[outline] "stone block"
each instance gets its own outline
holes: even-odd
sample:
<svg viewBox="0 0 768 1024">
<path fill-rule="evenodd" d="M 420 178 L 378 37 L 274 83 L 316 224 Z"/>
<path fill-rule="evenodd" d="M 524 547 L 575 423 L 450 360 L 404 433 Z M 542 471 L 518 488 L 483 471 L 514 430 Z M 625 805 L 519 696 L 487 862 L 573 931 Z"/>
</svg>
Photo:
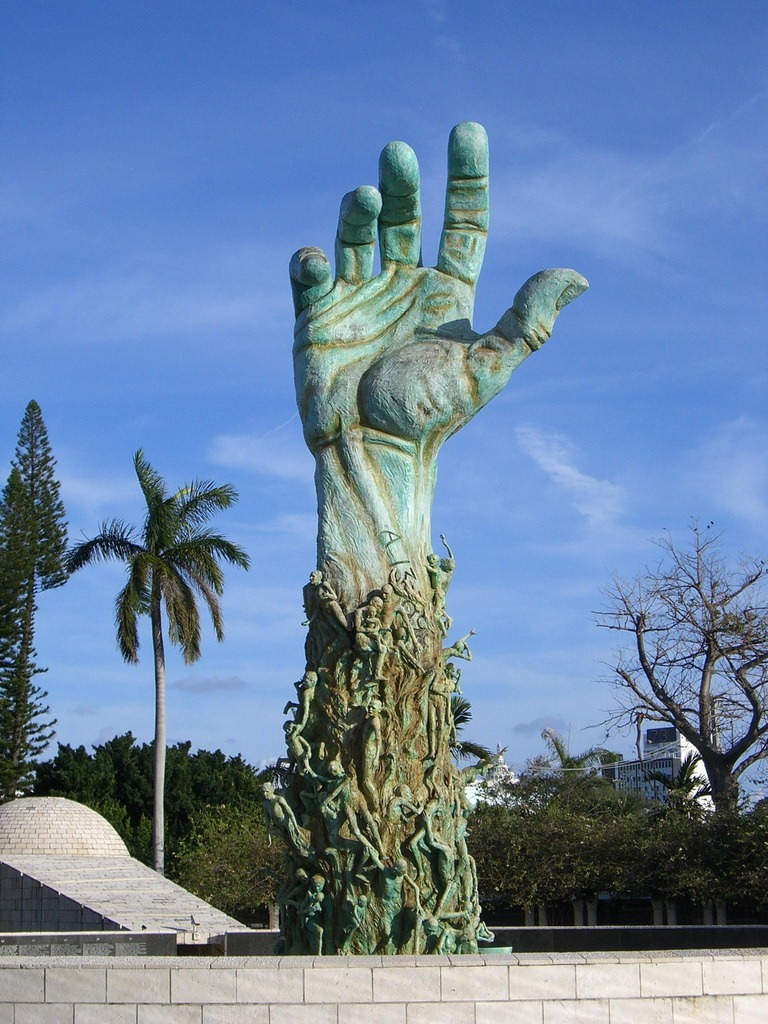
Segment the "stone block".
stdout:
<svg viewBox="0 0 768 1024">
<path fill-rule="evenodd" d="M 373 968 L 373 997 L 375 1002 L 387 1002 L 416 1003 L 420 1002 L 439 1003 L 441 999 L 441 990 L 440 967 L 426 967 L 389 967 Z"/>
<path fill-rule="evenodd" d="M 608 1000 L 569 1000 L 563 1001 L 554 1000 L 543 1002 L 543 1024 L 610 1024 L 610 1004 Z"/>
<path fill-rule="evenodd" d="M 304 1002 L 309 1003 L 364 1003 L 372 1001 L 372 969 L 363 967 L 312 969 L 304 971 Z"/>
<path fill-rule="evenodd" d="M 169 969 L 147 968 L 111 968 L 107 969 L 107 1002 L 112 1003 L 170 1003 L 170 973 Z"/>
<path fill-rule="evenodd" d="M 74 1012 L 74 1024 L 136 1024 L 138 1011 L 136 1004 L 112 1004 L 108 1005 L 86 1004 L 75 1005 Z"/>
<path fill-rule="evenodd" d="M 517 1000 L 513 1002 L 483 1002 L 476 1005 L 475 1024 L 542 1024 L 543 1010 L 541 1001 L 537 1000 L 527 1001 Z"/>
<path fill-rule="evenodd" d="M 641 997 L 639 964 L 604 963 L 606 964 L 597 964 L 576 965 L 576 995 L 578 999 L 622 998 Z"/>
<path fill-rule="evenodd" d="M 673 1003 L 672 998 L 652 998 L 629 998 L 625 999 L 615 998 L 610 1000 L 610 1016 L 611 1024 L 674 1024 Z"/>
<path fill-rule="evenodd" d="M 71 1004 L 28 1004 L 20 1003 L 15 1006 L 15 1024 L 73 1024 L 73 1008 Z"/>
<path fill-rule="evenodd" d="M 338 1024 L 407 1024 L 406 1004 L 387 1003 L 381 1004 L 363 1004 L 345 1003 L 338 1006 Z"/>
<path fill-rule="evenodd" d="M 768 1017 L 768 995 L 735 995 L 733 999 L 733 1024 L 764 1024 Z"/>
<path fill-rule="evenodd" d="M 283 1004 L 270 1007 L 270 1024 L 337 1024 L 337 1007 L 330 1005 L 296 1005 Z"/>
<path fill-rule="evenodd" d="M 732 1024 L 734 1018 L 733 997 L 724 995 L 714 996 L 686 997 L 673 999 L 674 1024 Z M 761 1022 L 765 1021 L 765 1007 Z"/>
<path fill-rule="evenodd" d="M 641 996 L 670 996 L 675 997 L 703 995 L 702 961 L 672 961 L 640 963 Z"/>
<path fill-rule="evenodd" d="M 0 988 L 4 1002 L 19 1002 L 28 1003 L 44 1001 L 45 971 L 41 968 L 19 968 L 14 965 L 13 967 L 2 967 L 0 975 Z"/>
<path fill-rule="evenodd" d="M 408 1024 L 475 1024 L 475 1004 L 470 1002 L 464 1003 L 458 1002 L 431 1005 L 424 1003 L 409 1005 L 407 1009 L 407 1018 Z"/>
<path fill-rule="evenodd" d="M 568 964 L 534 964 L 509 968 L 509 993 L 512 1000 L 574 999 L 576 995 L 576 983 L 575 966 Z"/>
<path fill-rule="evenodd" d="M 703 985 L 704 994 L 718 995 L 723 994 L 744 994 L 763 993 L 761 962 L 757 960 L 746 960 L 741 959 L 704 961 L 702 965 Z"/>
<path fill-rule="evenodd" d="M 281 968 L 237 968 L 236 973 L 236 998 L 238 1003 L 269 1004 L 304 1003 L 304 970 Z"/>
<path fill-rule="evenodd" d="M 265 1006 L 228 1005 L 204 1005 L 202 1024 L 269 1024 L 269 1007 Z"/>
<path fill-rule="evenodd" d="M 440 968 L 441 980 L 441 997 L 443 1001 L 475 1002 L 480 1001 L 500 1001 L 509 998 L 509 968 L 502 966 L 476 966 L 454 966 Z"/>
<path fill-rule="evenodd" d="M 170 970 L 171 986 L 171 1003 L 235 1003 L 237 998 L 236 973 L 234 969 L 223 969 L 214 971 L 207 969 L 183 968 Z"/>
<path fill-rule="evenodd" d="M 138 1006 L 137 1024 L 202 1024 L 202 1007 L 189 1005 L 164 1006 L 147 1004 Z"/>
<path fill-rule="evenodd" d="M 106 999 L 106 969 L 102 968 L 79 967 L 74 965 L 70 967 L 49 967 L 46 971 L 46 980 L 45 1001 L 51 1003 L 104 1003 Z"/>
</svg>

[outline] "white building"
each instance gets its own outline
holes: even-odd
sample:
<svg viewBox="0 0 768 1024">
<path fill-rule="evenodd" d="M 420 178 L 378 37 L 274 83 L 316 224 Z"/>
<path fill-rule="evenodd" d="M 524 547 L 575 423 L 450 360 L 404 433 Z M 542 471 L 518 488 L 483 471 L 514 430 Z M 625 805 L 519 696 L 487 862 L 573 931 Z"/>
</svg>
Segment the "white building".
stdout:
<svg viewBox="0 0 768 1024">
<path fill-rule="evenodd" d="M 666 803 L 668 799 L 668 791 L 663 783 L 649 778 L 648 773 L 661 773 L 673 779 L 679 772 L 684 758 L 698 754 L 695 748 L 673 726 L 647 728 L 643 738 L 642 759 L 615 762 L 602 768 L 603 776 L 611 780 L 620 792 L 640 794 L 643 798 Z M 694 774 L 703 786 L 708 780 L 703 765 L 699 762 L 694 769 Z M 700 803 L 709 802 L 709 798 L 699 798 Z"/>
<path fill-rule="evenodd" d="M 504 757 L 505 748 L 497 747 L 497 754 L 488 766 L 476 780 L 466 786 L 465 794 L 470 806 L 474 807 L 479 802 L 493 805 L 502 802 L 510 786 L 517 784 L 518 778 L 514 771 L 506 764 Z"/>
</svg>

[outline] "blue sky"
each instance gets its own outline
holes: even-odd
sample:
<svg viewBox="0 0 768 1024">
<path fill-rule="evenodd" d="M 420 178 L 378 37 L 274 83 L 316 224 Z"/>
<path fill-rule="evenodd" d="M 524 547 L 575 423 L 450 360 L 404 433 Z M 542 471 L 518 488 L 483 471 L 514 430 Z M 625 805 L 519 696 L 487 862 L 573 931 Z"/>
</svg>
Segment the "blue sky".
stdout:
<svg viewBox="0 0 768 1024">
<path fill-rule="evenodd" d="M 607 674 L 614 639 L 593 624 L 610 573 L 632 575 L 656 555 L 651 540 L 667 529 L 683 543 L 691 515 L 722 529 L 727 550 L 765 553 L 768 536 L 768 467 L 766 230 L 768 217 L 768 7 L 762 2 L 456 2 L 320 3 L 0 0 L 0 122 L 2 126 L 0 321 L 5 385 L 0 410 L 0 471 L 6 475 L 25 404 L 34 397 L 41 406 L 55 453 L 73 539 L 93 533 L 106 517 L 139 521 L 142 509 L 131 460 L 138 447 L 174 487 L 196 476 L 235 484 L 241 500 L 218 524 L 251 553 L 252 570 L 228 574 L 223 645 L 206 635 L 201 662 L 188 668 L 172 656 L 169 667 L 169 736 L 259 762 L 282 754 L 281 710 L 303 668 L 302 586 L 314 564 L 315 507 L 311 458 L 303 447 L 291 376 L 292 312 L 286 265 L 293 250 L 314 243 L 332 251 L 340 197 L 359 184 L 376 182 L 378 152 L 393 138 L 413 145 L 422 168 L 425 263 L 434 260 L 442 213 L 447 136 L 453 124 L 470 118 L 486 125 L 491 143 L 491 230 L 475 313 L 476 330 L 492 327 L 526 277 L 547 266 L 572 266 L 588 278 L 592 289 L 560 317 L 551 342 L 515 374 L 507 390 L 443 450 L 433 521 L 435 537 L 445 532 L 459 561 L 448 603 L 459 634 L 478 629 L 462 684 L 474 707 L 473 739 L 506 745 L 514 765 L 541 750 L 540 731 L 554 726 L 579 750 L 603 739 L 598 724 L 614 704 Z M 123 579 L 119 566 L 85 569 L 62 589 L 41 596 L 37 646 L 59 741 L 90 745 L 130 729 L 144 741 L 152 734 L 152 668 L 148 632 L 140 666 L 123 666 L 115 646 L 112 603 Z M 612 745 L 629 753 L 632 741 L 618 736 Z"/>
</svg>

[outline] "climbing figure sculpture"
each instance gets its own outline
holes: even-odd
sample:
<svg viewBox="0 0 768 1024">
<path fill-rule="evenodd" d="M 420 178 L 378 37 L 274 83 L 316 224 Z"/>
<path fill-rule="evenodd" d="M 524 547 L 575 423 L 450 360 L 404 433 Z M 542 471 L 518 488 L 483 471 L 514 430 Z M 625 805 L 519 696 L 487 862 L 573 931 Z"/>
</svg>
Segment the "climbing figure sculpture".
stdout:
<svg viewBox="0 0 768 1024">
<path fill-rule="evenodd" d="M 343 196 L 335 247 L 335 275 L 323 251 L 304 247 L 291 258 L 290 272 L 296 318 L 293 353 L 296 396 L 307 445 L 314 456 L 318 511 L 317 564 L 303 593 L 308 625 L 305 680 L 314 675 L 312 694 L 300 693 L 295 722 L 288 726 L 289 768 L 271 814 L 288 840 L 283 894 L 286 953 L 472 952 L 489 934 L 481 923 L 474 864 L 466 849 L 463 779 L 451 760 L 452 716 L 449 698 L 459 679 L 450 658 L 471 659 L 466 637 L 445 649 L 442 642 L 452 627 L 445 600 L 456 560 L 443 537 L 447 558 L 432 553 L 431 512 L 439 448 L 505 386 L 514 370 L 547 340 L 559 311 L 587 288 L 586 281 L 572 269 L 545 270 L 528 279 L 493 329 L 477 334 L 470 323 L 488 227 L 488 149 L 483 127 L 464 122 L 450 132 L 444 224 L 435 268 L 422 266 L 420 184 L 416 155 L 404 142 L 391 142 L 380 155 L 378 189 L 365 185 Z M 403 793 L 414 794 L 413 813 L 381 814 Z M 295 906 L 296 877 L 313 880 L 302 907 Z M 378 240 L 380 271 L 373 269 Z"/>
</svg>

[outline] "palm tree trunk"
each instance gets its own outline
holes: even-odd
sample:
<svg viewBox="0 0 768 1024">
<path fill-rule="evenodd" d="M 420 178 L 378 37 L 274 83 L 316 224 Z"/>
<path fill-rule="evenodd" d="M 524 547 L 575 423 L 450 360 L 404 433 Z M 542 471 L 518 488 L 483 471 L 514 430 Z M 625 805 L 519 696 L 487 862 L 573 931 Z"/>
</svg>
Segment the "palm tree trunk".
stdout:
<svg viewBox="0 0 768 1024">
<path fill-rule="evenodd" d="M 166 706 L 165 691 L 166 687 L 164 649 L 162 630 L 160 595 L 152 589 L 151 616 L 155 677 L 155 714 L 154 759 L 153 816 L 153 867 L 160 875 L 164 874 L 164 800 L 166 753 Z"/>
</svg>

